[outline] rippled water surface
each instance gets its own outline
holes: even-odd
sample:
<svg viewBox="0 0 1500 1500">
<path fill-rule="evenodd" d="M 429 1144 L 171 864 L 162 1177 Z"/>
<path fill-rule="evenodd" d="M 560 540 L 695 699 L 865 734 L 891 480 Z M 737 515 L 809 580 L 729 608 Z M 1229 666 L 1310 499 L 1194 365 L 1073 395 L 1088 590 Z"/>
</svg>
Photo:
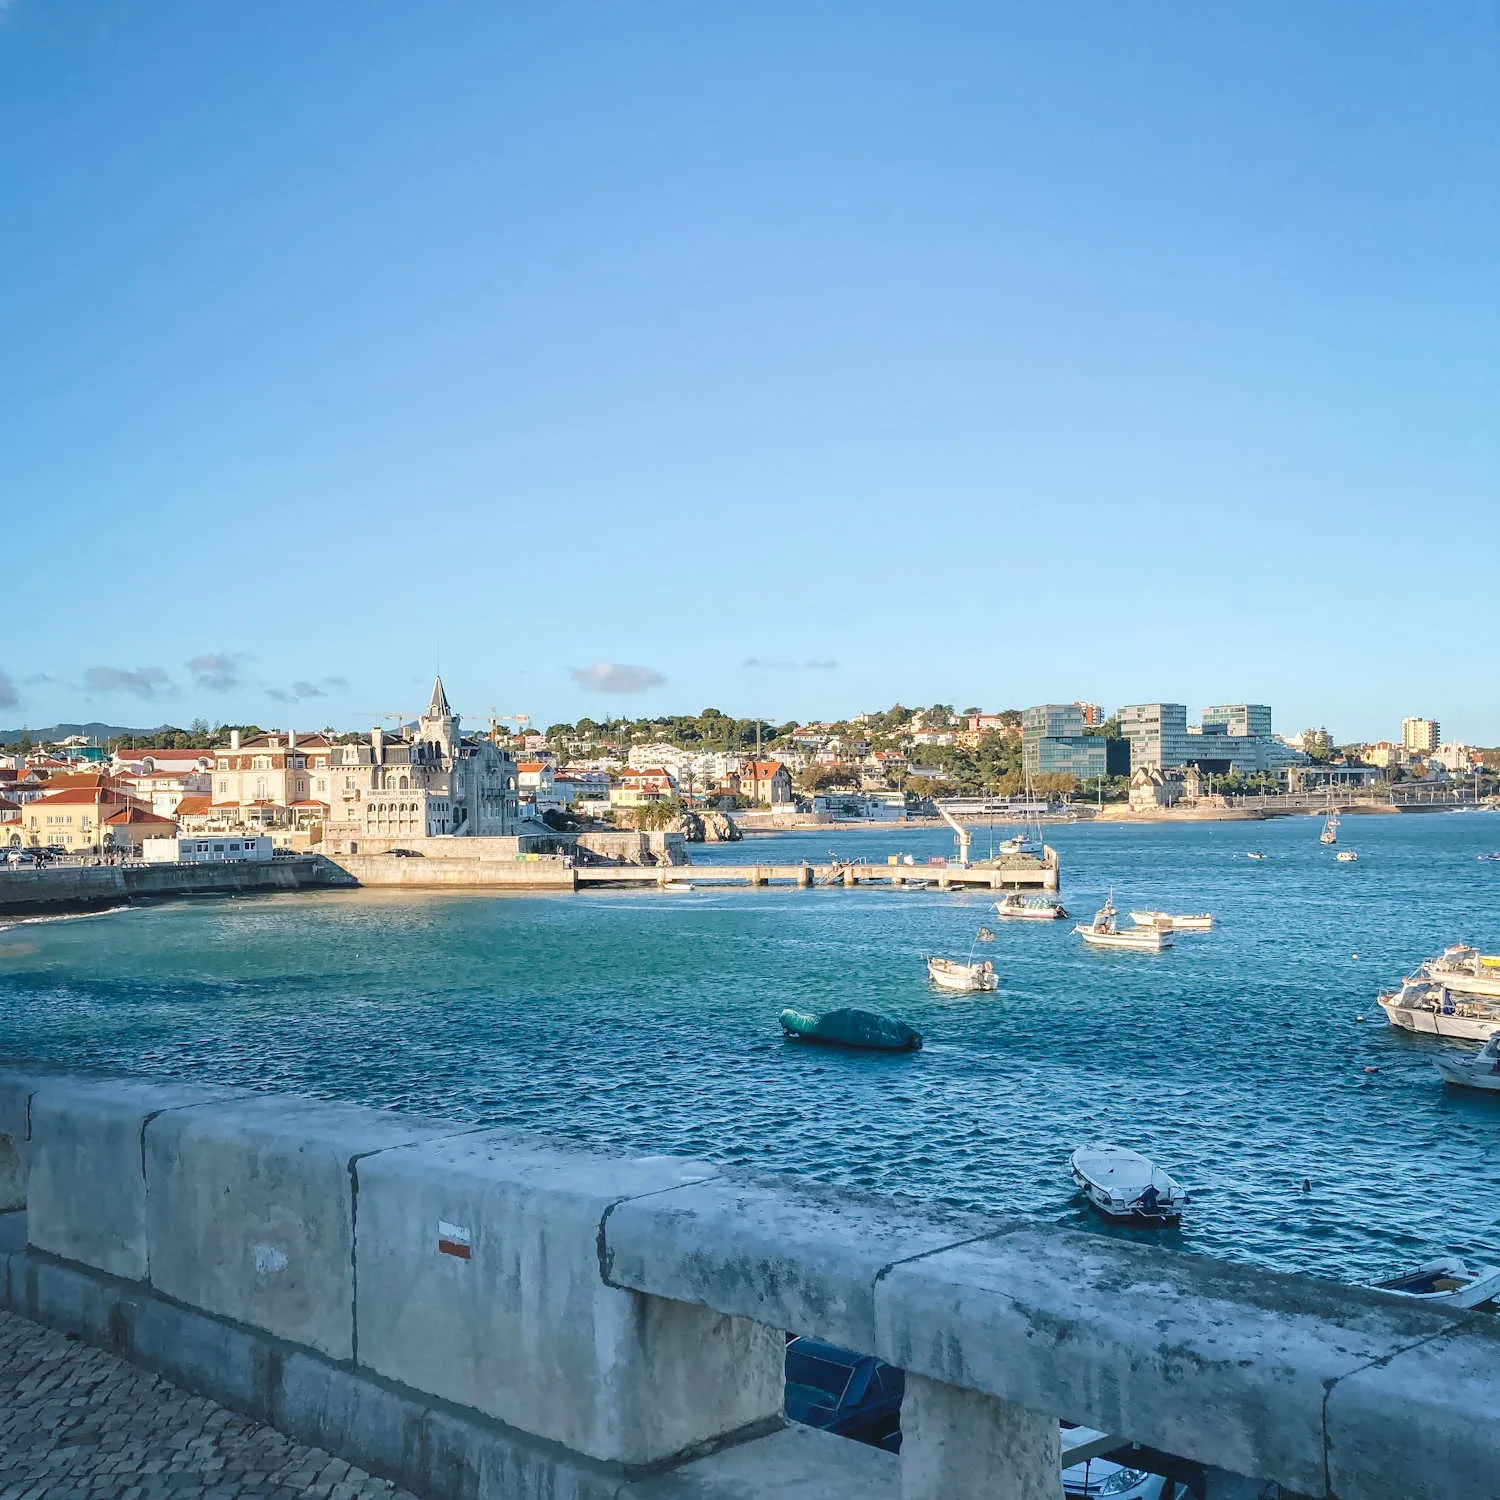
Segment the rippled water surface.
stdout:
<svg viewBox="0 0 1500 1500">
<path fill-rule="evenodd" d="M 1156 955 L 1087 951 L 1068 923 L 995 925 L 999 993 L 977 998 L 932 993 L 921 957 L 930 950 L 964 956 L 990 905 L 983 896 L 831 890 L 651 892 L 545 897 L 351 892 L 173 903 L 0 930 L 0 1052 L 81 1066 L 290 1089 L 765 1167 L 1107 1232 L 1077 1204 L 1065 1168 L 1071 1147 L 1104 1138 L 1141 1148 L 1188 1184 L 1194 1200 L 1185 1227 L 1163 1241 L 1216 1255 L 1352 1280 L 1439 1250 L 1490 1260 L 1500 1253 L 1500 1100 L 1443 1087 L 1428 1062 L 1439 1044 L 1388 1029 L 1374 994 L 1449 941 L 1472 940 L 1500 951 L 1500 865 L 1475 858 L 1500 846 L 1500 814 L 1346 818 L 1342 837 L 1361 862 L 1341 867 L 1317 841 L 1317 820 L 1137 828 L 1077 825 L 1047 831 L 1063 858 L 1064 901 L 1086 918 L 1112 884 L 1117 906 L 1214 911 L 1219 927 Z M 785 1044 L 775 1022 L 779 1008 L 856 1004 L 885 1009 L 922 1029 L 928 1046 L 915 1056 L 842 1053 Z M 949 852 L 943 831 L 791 835 L 696 851 L 701 862 Z"/>
</svg>

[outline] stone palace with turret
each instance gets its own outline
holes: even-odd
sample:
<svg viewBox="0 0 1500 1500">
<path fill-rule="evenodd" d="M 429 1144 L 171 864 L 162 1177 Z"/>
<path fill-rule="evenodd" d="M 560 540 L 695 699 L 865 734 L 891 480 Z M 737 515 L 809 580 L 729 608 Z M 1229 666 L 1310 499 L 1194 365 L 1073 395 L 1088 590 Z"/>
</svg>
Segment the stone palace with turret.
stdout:
<svg viewBox="0 0 1500 1500">
<path fill-rule="evenodd" d="M 512 836 L 517 830 L 517 766 L 508 753 L 484 736 L 464 737 L 438 677 L 428 707 L 411 728 L 390 734 L 376 727 L 367 740 L 331 746 L 328 755 L 328 813 L 323 848 L 330 854 L 359 854 L 362 839 L 388 848 L 392 840 L 445 836 Z"/>
</svg>

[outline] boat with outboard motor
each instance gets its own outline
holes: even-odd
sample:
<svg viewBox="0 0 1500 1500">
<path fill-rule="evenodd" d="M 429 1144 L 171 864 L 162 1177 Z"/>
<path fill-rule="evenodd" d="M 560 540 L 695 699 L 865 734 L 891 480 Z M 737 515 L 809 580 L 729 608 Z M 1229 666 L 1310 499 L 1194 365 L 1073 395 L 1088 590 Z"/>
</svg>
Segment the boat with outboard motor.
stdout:
<svg viewBox="0 0 1500 1500">
<path fill-rule="evenodd" d="M 808 1043 L 868 1050 L 899 1051 L 916 1051 L 922 1048 L 922 1035 L 904 1022 L 875 1012 L 846 1007 L 818 1014 L 787 1008 L 780 1012 L 779 1021 L 787 1040 Z"/>
<path fill-rule="evenodd" d="M 1069 914 L 1060 901 L 1052 898 L 1035 896 L 1025 897 L 1017 890 L 1004 895 L 995 905 L 997 916 L 1007 919 L 1055 920 L 1068 918 Z"/>
<path fill-rule="evenodd" d="M 1171 914 L 1155 910 L 1133 911 L 1129 912 L 1132 921 L 1141 926 L 1163 926 L 1174 931 L 1208 931 L 1212 929 L 1214 921 L 1212 914 L 1206 913 L 1184 914 Z"/>
<path fill-rule="evenodd" d="M 1091 924 L 1078 924 L 1074 929 L 1089 945 L 1108 948 L 1155 952 L 1172 945 L 1171 930 L 1156 925 L 1135 927 L 1123 930 L 1118 927 L 1118 914 L 1112 905 L 1112 899 L 1107 899 L 1106 903 L 1096 914 Z"/>
<path fill-rule="evenodd" d="M 1472 1270 L 1459 1258 L 1447 1258 L 1425 1263 L 1390 1279 L 1369 1283 L 1372 1289 L 1436 1305 L 1462 1309 L 1477 1308 L 1500 1295 L 1500 1268 L 1485 1266 Z"/>
<path fill-rule="evenodd" d="M 1500 1030 L 1496 1031 L 1477 1054 L 1471 1056 L 1433 1059 L 1433 1066 L 1445 1082 L 1491 1092 L 1500 1092 Z"/>
<path fill-rule="evenodd" d="M 941 989 L 964 992 L 990 991 L 997 988 L 998 979 L 991 961 L 967 962 L 937 957 L 928 957 L 926 961 L 930 980 Z"/>
<path fill-rule="evenodd" d="M 1071 1176 L 1095 1209 L 1111 1219 L 1156 1224 L 1177 1224 L 1189 1197 L 1177 1181 L 1137 1151 L 1111 1144 L 1098 1144 L 1076 1149 L 1069 1158 Z"/>
<path fill-rule="evenodd" d="M 1500 1031 L 1500 998 L 1457 995 L 1445 986 L 1426 977 L 1425 970 L 1404 979 L 1398 992 L 1382 992 L 1376 999 L 1390 1023 L 1402 1029 L 1451 1039 L 1484 1042 Z"/>
</svg>

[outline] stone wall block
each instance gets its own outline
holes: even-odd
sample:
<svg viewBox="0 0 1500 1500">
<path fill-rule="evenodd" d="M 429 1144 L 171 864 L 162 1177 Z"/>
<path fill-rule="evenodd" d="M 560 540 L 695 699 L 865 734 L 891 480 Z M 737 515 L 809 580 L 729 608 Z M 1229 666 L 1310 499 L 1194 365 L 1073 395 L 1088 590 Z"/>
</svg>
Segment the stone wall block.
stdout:
<svg viewBox="0 0 1500 1500">
<path fill-rule="evenodd" d="M 509 1132 L 484 1133 L 388 1152 L 358 1164 L 359 1362 L 381 1375 L 483 1413 L 597 1460 L 647 1464 L 780 1413 L 783 1338 L 778 1331 L 683 1302 L 644 1296 L 606 1284 L 601 1271 L 602 1224 L 629 1201 L 711 1175 L 710 1167 L 668 1158 L 630 1159 L 543 1147 Z"/>
<path fill-rule="evenodd" d="M 1266 1475 L 1299 1492 L 1324 1492 L 1323 1413 L 1324 1386 L 1446 1325 L 1445 1316 L 1369 1292 L 1111 1241 L 1099 1236 L 1035 1228 L 933 1255 L 891 1269 L 877 1288 L 877 1355 L 920 1376 L 987 1393 L 1044 1415 L 1063 1418 L 1245 1474 Z"/>
<path fill-rule="evenodd" d="M 809 1185 L 720 1177 L 622 1204 L 611 1213 L 605 1225 L 606 1270 L 612 1284 L 748 1317 L 792 1333 L 814 1335 L 865 1352 L 875 1347 L 875 1283 L 892 1264 L 1006 1229 L 1006 1222 L 924 1208 L 918 1210 Z"/>
<path fill-rule="evenodd" d="M 34 1247 L 132 1281 L 147 1278 L 146 1185 L 142 1162 L 143 1129 L 148 1121 L 164 1112 L 231 1097 L 233 1091 L 122 1080 L 101 1081 L 60 1078 L 42 1080 L 31 1098 L 27 1196 L 29 1242 Z"/>
<path fill-rule="evenodd" d="M 1334 1385 L 1326 1402 L 1328 1490 L 1338 1496 L 1379 1495 L 1425 1500 L 1457 1495 L 1493 1500 L 1500 1496 L 1500 1339 L 1493 1313 L 1453 1314 L 1453 1325 L 1447 1332 L 1343 1378 Z"/>
<path fill-rule="evenodd" d="M 354 1197 L 350 1163 L 357 1157 L 464 1129 L 380 1110 L 282 1097 L 246 1095 L 222 1106 L 167 1113 L 152 1121 L 145 1133 L 147 1225 L 152 1284 L 168 1296 L 344 1360 L 354 1356 Z"/>
<path fill-rule="evenodd" d="M 1058 1421 L 995 1398 L 909 1374 L 902 1405 L 901 1500 L 1062 1500 Z"/>
<path fill-rule="evenodd" d="M 37 1079 L 28 1075 L 6 1071 L 0 1073 L 0 1213 L 25 1207 L 26 1198 L 26 1178 L 29 1135 L 30 1100 L 37 1087 Z"/>
</svg>

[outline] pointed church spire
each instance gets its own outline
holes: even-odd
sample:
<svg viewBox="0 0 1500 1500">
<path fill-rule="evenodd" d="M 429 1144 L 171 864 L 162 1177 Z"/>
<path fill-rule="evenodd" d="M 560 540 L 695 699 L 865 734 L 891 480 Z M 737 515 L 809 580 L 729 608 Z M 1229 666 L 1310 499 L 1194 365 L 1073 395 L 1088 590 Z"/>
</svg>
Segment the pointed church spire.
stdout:
<svg viewBox="0 0 1500 1500">
<path fill-rule="evenodd" d="M 440 676 L 436 676 L 426 717 L 433 720 L 452 717 L 452 711 L 449 705 Z"/>
</svg>

